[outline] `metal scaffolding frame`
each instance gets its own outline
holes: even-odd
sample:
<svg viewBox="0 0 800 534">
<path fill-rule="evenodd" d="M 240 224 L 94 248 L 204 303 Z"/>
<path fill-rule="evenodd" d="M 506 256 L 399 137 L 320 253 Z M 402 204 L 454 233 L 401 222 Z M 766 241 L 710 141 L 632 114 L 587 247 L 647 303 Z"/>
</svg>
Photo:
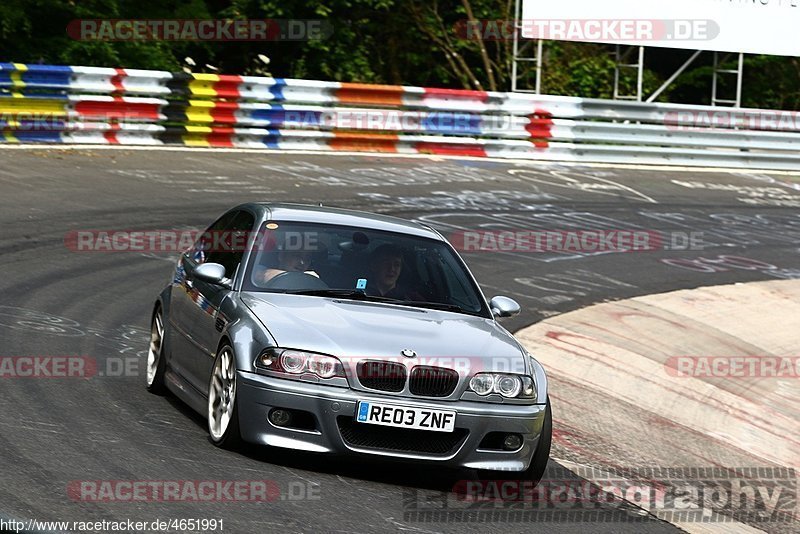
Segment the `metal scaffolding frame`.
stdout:
<svg viewBox="0 0 800 534">
<path fill-rule="evenodd" d="M 543 44 L 543 40 L 528 40 L 520 46 L 520 37 L 522 28 L 521 15 L 522 4 L 521 0 L 515 0 L 515 4 L 513 44 L 511 87 L 512 92 L 519 92 L 541 94 Z M 519 87 L 520 64 L 530 64 L 534 64 L 535 74 L 535 80 L 534 89 L 525 89 Z M 523 53 L 531 49 L 535 48 L 535 55 L 531 56 L 524 56 Z"/>
<path fill-rule="evenodd" d="M 614 54 L 615 62 L 614 88 L 613 97 L 614 100 L 631 100 L 641 102 L 643 95 L 643 86 L 644 66 L 645 48 L 642 46 L 632 46 L 616 45 Z M 636 69 L 636 93 L 632 95 L 622 94 L 620 90 L 621 73 L 625 69 Z M 626 63 L 635 50 L 638 50 L 637 59 L 636 63 Z"/>
<path fill-rule="evenodd" d="M 737 69 L 724 69 L 719 66 L 732 54 L 726 54 L 720 61 L 720 54 L 714 51 L 711 105 L 715 106 L 719 105 L 730 106 L 737 108 L 741 108 L 744 64 L 744 54 L 739 52 L 738 56 Z M 720 98 L 718 92 L 720 75 L 736 75 L 736 90 L 734 99 L 727 98 Z"/>
<path fill-rule="evenodd" d="M 543 39 L 526 39 L 521 44 L 522 16 L 522 0 L 515 0 L 514 12 L 513 55 L 512 59 L 511 90 L 513 92 L 541 94 L 543 63 Z M 644 97 L 643 93 L 645 46 L 617 45 L 614 53 L 615 65 L 613 99 L 642 102 Z M 713 52 L 713 76 L 711 94 L 711 102 L 712 106 L 725 105 L 741 108 L 743 84 L 744 62 L 744 53 L 738 53 L 738 64 L 736 69 L 719 68 L 732 54 L 725 54 L 721 60 L 719 52 Z M 696 50 L 653 94 L 646 98 L 645 102 L 654 102 L 700 55 L 704 51 Z M 636 94 L 621 94 L 621 73 L 626 69 L 636 69 Z M 719 94 L 720 77 L 736 75 L 736 91 L 735 98 L 721 98 Z M 520 73 L 528 70 L 520 66 L 533 64 L 535 71 L 534 89 L 520 87 Z M 631 62 L 629 58 L 638 50 L 636 62 Z M 534 55 L 523 55 L 532 51 Z"/>
<path fill-rule="evenodd" d="M 647 98 L 646 102 L 654 102 L 658 96 L 672 84 L 699 56 L 703 52 L 700 50 L 696 50 L 687 60 L 684 64 L 675 71 L 652 95 Z"/>
</svg>

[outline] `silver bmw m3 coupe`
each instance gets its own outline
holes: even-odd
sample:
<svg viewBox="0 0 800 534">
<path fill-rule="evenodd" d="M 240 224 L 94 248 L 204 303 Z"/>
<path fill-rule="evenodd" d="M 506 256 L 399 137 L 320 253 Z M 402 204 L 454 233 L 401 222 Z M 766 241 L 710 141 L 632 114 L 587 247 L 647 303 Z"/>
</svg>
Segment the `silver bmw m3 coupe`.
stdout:
<svg viewBox="0 0 800 534">
<path fill-rule="evenodd" d="M 235 207 L 216 220 L 179 259 L 171 282 L 159 295 L 154 305 L 146 378 L 147 389 L 156 394 L 169 390 L 207 418 L 211 441 L 221 447 L 233 447 L 242 440 L 274 447 L 360 457 L 391 458 L 433 465 L 503 472 L 497 476 L 540 480 L 550 451 L 552 421 L 544 369 L 497 320 L 519 314 L 519 306 L 506 296 L 487 301 L 462 259 L 442 235 L 430 227 L 396 218 L 340 209 L 284 204 L 253 203 Z"/>
</svg>

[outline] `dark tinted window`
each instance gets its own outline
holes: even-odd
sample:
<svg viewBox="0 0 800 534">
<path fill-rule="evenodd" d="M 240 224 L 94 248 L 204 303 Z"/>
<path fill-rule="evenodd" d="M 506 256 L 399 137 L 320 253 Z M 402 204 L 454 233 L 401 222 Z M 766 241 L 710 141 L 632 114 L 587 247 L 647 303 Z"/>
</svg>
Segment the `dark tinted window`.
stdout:
<svg viewBox="0 0 800 534">
<path fill-rule="evenodd" d="M 209 255 L 214 247 L 213 236 L 220 233 L 232 223 L 233 219 L 239 212 L 237 211 L 232 211 L 223 215 L 203 232 L 196 242 L 191 253 L 191 258 L 197 265 L 209 262 Z"/>
<path fill-rule="evenodd" d="M 255 219 L 253 215 L 246 211 L 234 211 L 226 214 L 208 228 L 195 245 L 194 260 L 199 263 L 219 263 L 225 267 L 227 277 L 232 278 L 242 260 L 248 237 L 253 230 Z"/>
<path fill-rule="evenodd" d="M 366 295 L 399 303 L 410 302 L 456 306 L 466 313 L 482 314 L 487 311 L 484 301 L 462 261 L 448 244 L 439 240 L 399 233 L 313 223 L 269 221 L 259 230 L 257 243 L 244 279 L 244 290 L 273 292 L 320 291 L 360 291 Z"/>
</svg>

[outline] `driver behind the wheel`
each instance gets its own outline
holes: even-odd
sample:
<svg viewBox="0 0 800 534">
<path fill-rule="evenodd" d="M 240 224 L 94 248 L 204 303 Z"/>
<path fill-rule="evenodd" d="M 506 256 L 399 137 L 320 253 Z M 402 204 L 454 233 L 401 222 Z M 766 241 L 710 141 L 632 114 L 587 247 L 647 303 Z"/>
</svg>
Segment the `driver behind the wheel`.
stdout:
<svg viewBox="0 0 800 534">
<path fill-rule="evenodd" d="M 403 300 L 410 300 L 419 301 L 425 299 L 420 293 L 403 285 L 399 280 L 404 268 L 404 259 L 402 249 L 392 244 L 385 244 L 376 248 L 372 253 L 369 260 L 369 280 L 366 290 L 367 294 Z"/>
<path fill-rule="evenodd" d="M 299 249 L 295 249 L 287 250 L 285 246 L 279 246 L 277 257 L 278 262 L 276 267 L 262 267 L 256 270 L 255 274 L 256 282 L 264 284 L 279 275 L 288 272 L 302 272 L 319 278 L 319 275 L 311 269 L 312 255 L 312 251 Z"/>
</svg>

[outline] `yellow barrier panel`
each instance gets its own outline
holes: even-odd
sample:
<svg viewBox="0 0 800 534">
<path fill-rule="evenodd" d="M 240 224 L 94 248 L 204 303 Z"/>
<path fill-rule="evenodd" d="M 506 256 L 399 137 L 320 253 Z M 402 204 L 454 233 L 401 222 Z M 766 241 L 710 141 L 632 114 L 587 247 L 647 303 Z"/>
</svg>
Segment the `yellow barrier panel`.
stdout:
<svg viewBox="0 0 800 534">
<path fill-rule="evenodd" d="M 15 95 L 11 97 L 0 97 L 0 113 L 7 114 L 22 114 L 26 113 L 33 114 L 47 114 L 61 117 L 66 116 L 68 101 L 57 99 L 39 99 L 27 98 Z"/>
<path fill-rule="evenodd" d="M 188 83 L 189 92 L 193 95 L 212 97 L 217 96 L 217 92 L 214 86 L 220 79 L 219 75 L 213 74 L 193 74 L 194 80 Z"/>
<path fill-rule="evenodd" d="M 22 79 L 22 74 L 28 70 L 27 65 L 19 63 L 13 63 L 16 70 L 10 73 L 10 78 L 12 82 L 12 86 L 15 88 L 24 88 L 26 84 Z"/>
</svg>

